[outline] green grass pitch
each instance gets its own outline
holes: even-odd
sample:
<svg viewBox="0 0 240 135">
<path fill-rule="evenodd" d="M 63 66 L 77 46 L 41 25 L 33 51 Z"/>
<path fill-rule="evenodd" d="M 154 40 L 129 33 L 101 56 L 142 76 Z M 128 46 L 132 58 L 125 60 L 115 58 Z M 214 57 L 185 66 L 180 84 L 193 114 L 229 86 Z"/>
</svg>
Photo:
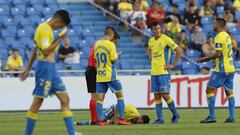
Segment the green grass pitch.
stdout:
<svg viewBox="0 0 240 135">
<path fill-rule="evenodd" d="M 76 130 L 83 133 L 83 135 L 227 135 L 240 135 L 240 110 L 236 108 L 236 122 L 231 124 L 227 124 L 223 123 L 228 114 L 227 109 L 216 109 L 217 123 L 211 124 L 200 124 L 199 121 L 207 116 L 209 110 L 205 109 L 181 109 L 179 110 L 181 117 L 178 124 L 170 124 L 171 113 L 166 109 L 164 109 L 165 124 L 157 125 L 150 124 L 146 125 L 117 126 L 113 125 L 104 127 L 96 126 L 81 126 L 76 127 Z M 67 135 L 64 125 L 59 112 L 40 112 L 38 120 L 34 133 L 34 135 Z M 25 122 L 25 113 L 0 113 L 0 135 L 23 135 Z M 89 111 L 74 111 L 75 119 L 78 120 L 85 120 L 89 119 Z M 155 110 L 140 110 L 141 114 L 146 114 L 150 115 L 152 122 L 156 118 L 155 114 Z"/>
</svg>

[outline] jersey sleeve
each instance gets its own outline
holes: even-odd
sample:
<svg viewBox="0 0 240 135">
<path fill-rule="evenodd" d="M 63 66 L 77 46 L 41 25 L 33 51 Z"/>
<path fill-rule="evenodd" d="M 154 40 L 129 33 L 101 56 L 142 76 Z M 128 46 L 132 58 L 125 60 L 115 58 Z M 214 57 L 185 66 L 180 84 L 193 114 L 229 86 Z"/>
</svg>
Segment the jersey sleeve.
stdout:
<svg viewBox="0 0 240 135">
<path fill-rule="evenodd" d="M 110 58 L 111 56 L 111 61 L 114 61 L 118 59 L 116 48 L 116 46 L 112 43 L 111 47 Z"/>
<path fill-rule="evenodd" d="M 172 50 L 175 50 L 178 46 L 171 38 L 167 37 L 166 36 L 167 44 Z"/>
<path fill-rule="evenodd" d="M 35 40 L 38 48 L 42 49 L 43 50 L 47 48 L 51 45 L 50 39 L 49 28 L 43 27 L 39 27 L 36 32 L 36 35 Z"/>
<path fill-rule="evenodd" d="M 214 40 L 215 50 L 222 50 L 222 40 L 219 34 L 218 36 L 216 36 Z"/>
</svg>

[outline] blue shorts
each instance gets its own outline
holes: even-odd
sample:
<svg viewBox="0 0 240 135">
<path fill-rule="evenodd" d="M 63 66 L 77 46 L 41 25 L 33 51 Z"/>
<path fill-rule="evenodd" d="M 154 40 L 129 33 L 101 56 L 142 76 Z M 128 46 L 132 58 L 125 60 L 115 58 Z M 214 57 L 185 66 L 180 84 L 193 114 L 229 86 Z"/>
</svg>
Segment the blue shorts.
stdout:
<svg viewBox="0 0 240 135">
<path fill-rule="evenodd" d="M 217 89 L 222 86 L 224 86 L 225 90 L 233 90 L 233 85 L 234 73 L 230 73 L 218 72 L 212 72 L 212 73 L 209 80 L 208 85 L 210 87 Z"/>
<path fill-rule="evenodd" d="M 115 108 L 114 110 L 115 106 L 116 105 L 111 105 L 113 106 L 109 106 L 111 107 L 106 109 L 103 111 L 103 118 L 105 122 L 106 120 L 106 122 L 110 120 L 114 117 L 114 112 Z"/>
<path fill-rule="evenodd" d="M 163 75 L 152 75 L 151 78 L 151 93 L 170 93 L 170 74 L 167 74 Z"/>
<path fill-rule="evenodd" d="M 45 98 L 49 96 L 47 95 L 53 95 L 55 94 L 64 92 L 66 90 L 65 86 L 60 77 L 57 71 L 56 72 L 55 64 L 53 63 L 41 61 L 38 61 L 35 71 L 36 76 L 35 83 L 36 83 L 35 88 L 33 92 L 33 95 L 37 97 Z"/>
<path fill-rule="evenodd" d="M 101 94 L 103 94 L 107 92 L 108 88 L 111 88 L 109 89 L 113 92 L 111 93 L 115 93 L 122 90 L 122 86 L 119 80 L 114 80 L 116 81 L 106 82 L 97 82 L 96 85 L 96 93 Z"/>
</svg>

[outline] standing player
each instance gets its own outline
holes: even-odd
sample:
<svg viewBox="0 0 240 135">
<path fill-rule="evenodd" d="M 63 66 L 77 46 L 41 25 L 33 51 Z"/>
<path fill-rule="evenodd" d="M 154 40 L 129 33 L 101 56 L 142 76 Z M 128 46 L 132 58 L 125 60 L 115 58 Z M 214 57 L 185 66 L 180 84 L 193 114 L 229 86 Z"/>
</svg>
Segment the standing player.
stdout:
<svg viewBox="0 0 240 135">
<path fill-rule="evenodd" d="M 88 66 L 85 73 L 86 81 L 87 83 L 88 93 L 91 93 L 91 98 L 89 104 L 90 111 L 91 115 L 91 125 L 95 125 L 97 123 L 98 119 L 96 108 L 96 77 L 97 73 L 96 71 L 94 58 L 94 54 L 95 42 L 91 49 L 89 57 Z M 116 32 L 115 31 L 113 41 L 112 41 L 116 46 L 120 39 L 120 35 Z"/>
<path fill-rule="evenodd" d="M 155 22 L 153 22 L 151 26 L 152 31 L 154 35 L 149 41 L 148 43 L 149 53 L 151 61 L 152 68 L 151 69 L 151 92 L 154 93 L 155 102 L 156 106 L 156 112 L 158 119 L 153 123 L 155 124 L 159 124 L 164 123 L 164 121 L 162 113 L 162 97 L 167 103 L 169 108 L 173 114 L 173 116 L 171 120 L 172 123 L 177 123 L 179 118 L 179 115 L 176 109 L 175 104 L 173 100 L 170 96 L 170 75 L 169 70 L 174 68 L 176 65 L 179 59 L 182 52 L 182 50 L 178 46 L 172 39 L 167 36 L 163 34 L 161 34 L 161 29 L 159 24 Z M 174 62 L 171 64 L 169 63 L 172 50 L 176 52 L 176 56 Z"/>
<path fill-rule="evenodd" d="M 114 43 L 110 41 L 113 39 L 115 31 L 113 27 L 106 27 L 104 33 L 104 39 L 97 41 L 95 47 L 94 53 L 94 57 L 96 62 L 97 74 L 97 83 L 96 87 L 97 99 L 97 104 L 96 106 L 98 115 L 99 123 L 100 126 L 105 126 L 107 125 L 105 121 L 103 119 L 103 102 L 106 91 L 107 92 L 108 88 L 110 88 L 112 92 L 116 94 L 117 100 L 117 107 L 119 111 L 119 115 L 118 124 L 123 125 L 128 125 L 129 123 L 124 120 L 124 111 L 125 107 L 122 90 L 122 87 L 117 75 L 116 69 L 114 64 L 117 60 L 120 53 L 117 54 L 115 45 L 114 44 Z"/>
<path fill-rule="evenodd" d="M 64 85 L 60 77 L 55 68 L 54 59 L 54 53 L 58 47 L 59 43 L 65 38 L 66 28 L 61 32 L 58 39 L 54 41 L 53 30 L 59 29 L 64 27 L 68 25 L 71 21 L 68 12 L 64 10 L 58 10 L 50 20 L 39 25 L 37 28 L 34 38 L 36 44 L 33 50 L 28 67 L 23 73 L 20 78 L 22 81 L 26 79 L 28 75 L 34 61 L 37 55 L 38 63 L 35 70 L 36 76 L 36 84 L 35 88 L 33 92 L 34 98 L 31 106 L 27 114 L 26 122 L 25 135 L 32 135 L 37 119 L 38 113 L 41 106 L 45 98 L 49 95 L 56 95 L 59 100 L 60 100 L 61 106 L 62 115 L 66 125 L 67 130 L 69 135 L 74 135 L 75 131 L 73 123 L 73 115 L 69 107 L 69 97 L 67 93 Z"/>
<path fill-rule="evenodd" d="M 229 116 L 225 121 L 226 123 L 230 123 L 234 122 L 235 98 L 234 100 L 233 89 L 233 81 L 235 70 L 234 63 L 232 55 L 233 55 L 232 46 L 232 42 L 231 38 L 228 33 L 224 31 L 225 25 L 226 25 L 226 21 L 225 20 L 221 18 L 217 18 L 214 23 L 214 29 L 217 33 L 217 34 L 214 40 L 215 48 L 216 53 L 211 56 L 206 57 L 197 59 L 197 62 L 203 62 L 215 59 L 216 64 L 215 68 L 210 77 L 207 88 L 206 92 L 208 97 L 208 104 L 210 115 L 205 119 L 199 122 L 202 123 L 214 123 L 216 122 L 215 115 L 215 98 L 214 91 L 219 88 L 219 87 L 224 86 L 226 95 L 227 95 L 229 106 Z"/>
</svg>

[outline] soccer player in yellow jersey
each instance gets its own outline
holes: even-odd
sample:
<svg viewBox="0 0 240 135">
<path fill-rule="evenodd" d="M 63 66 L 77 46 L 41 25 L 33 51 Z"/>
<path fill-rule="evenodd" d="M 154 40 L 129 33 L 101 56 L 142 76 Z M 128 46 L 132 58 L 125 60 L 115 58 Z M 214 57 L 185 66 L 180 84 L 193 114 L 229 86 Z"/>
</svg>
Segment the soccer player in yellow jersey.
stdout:
<svg viewBox="0 0 240 135">
<path fill-rule="evenodd" d="M 135 106 L 131 104 L 126 104 L 124 113 L 126 121 L 131 123 L 132 124 L 148 124 L 150 120 L 149 116 L 147 115 L 141 115 Z M 110 124 L 118 124 L 118 109 L 116 105 L 113 105 L 103 111 L 103 117 L 104 121 Z M 79 126 L 88 125 L 92 125 L 90 120 L 87 121 L 82 121 L 76 122 L 76 125 Z"/>
<path fill-rule="evenodd" d="M 207 118 L 199 122 L 202 123 L 214 123 L 216 122 L 215 115 L 215 98 L 214 91 L 219 88 L 219 87 L 224 86 L 226 95 L 227 95 L 229 106 L 229 116 L 225 121 L 226 123 L 230 123 L 234 122 L 235 98 L 234 100 L 233 91 L 233 80 L 235 72 L 232 47 L 232 41 L 228 33 L 224 31 L 225 25 L 226 25 L 226 21 L 225 20 L 221 18 L 217 18 L 214 23 L 214 29 L 217 33 L 214 40 L 215 50 L 215 54 L 214 54 L 210 56 L 197 59 L 197 62 L 203 62 L 215 59 L 216 66 L 210 77 L 207 88 L 206 92 L 208 97 L 208 105 L 210 114 Z"/>
<path fill-rule="evenodd" d="M 66 91 L 65 85 L 63 83 L 59 75 L 56 70 L 54 62 L 55 62 L 54 58 L 54 54 L 60 43 L 65 37 L 66 32 L 61 34 L 59 38 L 54 41 L 53 30 L 59 29 L 67 26 L 71 22 L 69 14 L 66 10 L 58 10 L 51 19 L 46 22 L 41 23 L 37 28 L 35 33 L 34 40 L 36 44 L 32 52 L 28 66 L 26 70 L 22 74 L 20 78 L 22 81 L 26 79 L 31 69 L 33 62 L 37 56 L 38 62 L 35 71 L 36 80 L 36 84 L 33 93 L 34 98 L 31 106 L 27 114 L 26 122 L 25 135 L 32 135 L 38 115 L 39 110 L 45 98 L 46 98 L 50 95 L 56 95 L 59 100 L 61 104 L 61 109 L 63 118 L 67 129 L 68 135 L 74 135 L 75 131 L 73 123 L 73 116 L 69 106 L 69 97 Z"/>
<path fill-rule="evenodd" d="M 120 53 L 117 53 L 116 50 L 115 43 L 111 42 L 114 37 L 114 33 L 115 31 L 113 27 L 106 27 L 104 33 L 104 39 L 96 41 L 95 44 L 94 57 L 96 64 L 97 73 L 96 86 L 97 104 L 96 106 L 98 115 L 99 123 L 100 126 L 105 126 L 107 125 L 105 121 L 103 119 L 103 105 L 104 96 L 108 89 L 109 87 L 116 96 L 117 98 L 117 105 L 119 112 L 119 117 L 118 124 L 123 125 L 128 125 L 129 123 L 124 120 L 124 110 L 125 106 L 123 97 L 122 88 L 121 84 L 118 78 L 117 73 L 115 66 L 115 62 L 116 62 Z"/>
<path fill-rule="evenodd" d="M 182 51 L 180 48 L 172 39 L 165 35 L 161 33 L 161 31 L 160 24 L 153 22 L 151 25 L 151 29 L 154 35 L 149 41 L 148 44 L 149 55 L 151 60 L 151 92 L 154 93 L 155 102 L 156 108 L 156 112 L 158 119 L 153 122 L 155 124 L 160 124 L 164 123 L 164 121 L 162 113 L 162 97 L 167 103 L 169 108 L 173 114 L 173 116 L 171 120 L 172 123 L 177 123 L 179 118 L 180 118 L 176 108 L 173 100 L 170 96 L 170 72 L 169 70 L 173 69 L 176 65 L 181 55 Z M 176 52 L 176 56 L 174 61 L 171 65 L 170 60 L 171 54 L 174 50 Z"/>
</svg>

